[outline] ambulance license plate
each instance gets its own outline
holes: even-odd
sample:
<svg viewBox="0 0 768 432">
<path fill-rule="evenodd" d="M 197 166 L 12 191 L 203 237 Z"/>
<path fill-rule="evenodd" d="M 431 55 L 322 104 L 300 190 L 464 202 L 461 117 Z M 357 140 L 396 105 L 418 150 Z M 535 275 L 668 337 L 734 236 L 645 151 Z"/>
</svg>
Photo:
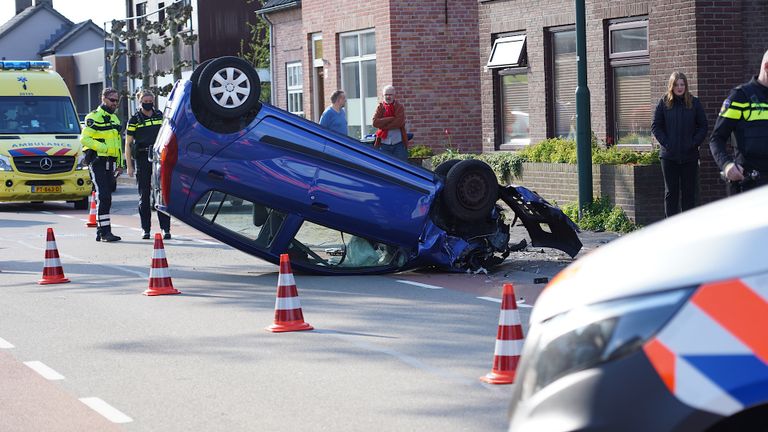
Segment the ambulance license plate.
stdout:
<svg viewBox="0 0 768 432">
<path fill-rule="evenodd" d="M 61 186 L 57 185 L 55 186 L 31 186 L 31 192 L 34 193 L 60 193 L 61 191 Z"/>
</svg>

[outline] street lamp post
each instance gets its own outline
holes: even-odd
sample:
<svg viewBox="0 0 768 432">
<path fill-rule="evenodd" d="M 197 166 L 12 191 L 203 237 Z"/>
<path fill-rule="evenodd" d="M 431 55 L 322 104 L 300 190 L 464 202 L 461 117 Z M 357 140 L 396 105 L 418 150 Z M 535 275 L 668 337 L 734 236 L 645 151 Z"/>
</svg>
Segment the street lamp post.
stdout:
<svg viewBox="0 0 768 432">
<path fill-rule="evenodd" d="M 586 30 L 585 7 L 585 0 L 575 0 L 576 22 L 576 42 L 578 77 L 578 83 L 576 91 L 576 137 L 578 172 L 579 198 L 579 218 L 581 218 L 582 211 L 587 204 L 591 203 L 593 197 L 592 182 L 591 128 L 590 111 L 590 94 L 587 82 Z"/>
</svg>

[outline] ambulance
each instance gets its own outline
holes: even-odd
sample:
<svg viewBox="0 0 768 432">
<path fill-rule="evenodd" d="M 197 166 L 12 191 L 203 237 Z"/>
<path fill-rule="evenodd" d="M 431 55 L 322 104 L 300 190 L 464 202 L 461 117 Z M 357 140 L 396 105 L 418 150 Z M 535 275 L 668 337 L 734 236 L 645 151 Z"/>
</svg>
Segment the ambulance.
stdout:
<svg viewBox="0 0 768 432">
<path fill-rule="evenodd" d="M 0 62 L 0 202 L 20 202 L 66 201 L 74 203 L 75 209 L 86 209 L 92 186 L 87 166 L 83 162 L 83 153 L 79 140 L 80 126 L 70 94 L 61 76 L 52 70 L 49 62 L 39 61 L 4 61 Z"/>
</svg>

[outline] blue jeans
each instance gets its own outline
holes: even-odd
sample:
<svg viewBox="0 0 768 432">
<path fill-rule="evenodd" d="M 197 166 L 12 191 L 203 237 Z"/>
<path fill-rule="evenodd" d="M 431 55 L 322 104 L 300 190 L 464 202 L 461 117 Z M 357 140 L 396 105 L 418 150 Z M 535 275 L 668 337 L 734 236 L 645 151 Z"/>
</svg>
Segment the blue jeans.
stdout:
<svg viewBox="0 0 768 432">
<path fill-rule="evenodd" d="M 404 161 L 408 161 L 408 152 L 403 143 L 400 142 L 395 144 L 387 144 L 381 143 L 379 150 L 384 153 L 389 154 L 395 157 Z"/>
</svg>

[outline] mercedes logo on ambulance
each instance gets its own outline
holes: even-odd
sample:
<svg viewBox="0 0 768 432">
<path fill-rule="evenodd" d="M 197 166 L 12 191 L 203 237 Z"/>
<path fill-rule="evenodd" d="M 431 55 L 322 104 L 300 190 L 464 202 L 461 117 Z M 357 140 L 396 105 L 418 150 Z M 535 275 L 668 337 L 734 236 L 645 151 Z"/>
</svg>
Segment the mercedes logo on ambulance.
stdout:
<svg viewBox="0 0 768 432">
<path fill-rule="evenodd" d="M 53 163 L 52 159 L 48 157 L 45 157 L 41 159 L 39 164 L 41 169 L 45 171 L 49 170 L 53 167 Z"/>
</svg>

